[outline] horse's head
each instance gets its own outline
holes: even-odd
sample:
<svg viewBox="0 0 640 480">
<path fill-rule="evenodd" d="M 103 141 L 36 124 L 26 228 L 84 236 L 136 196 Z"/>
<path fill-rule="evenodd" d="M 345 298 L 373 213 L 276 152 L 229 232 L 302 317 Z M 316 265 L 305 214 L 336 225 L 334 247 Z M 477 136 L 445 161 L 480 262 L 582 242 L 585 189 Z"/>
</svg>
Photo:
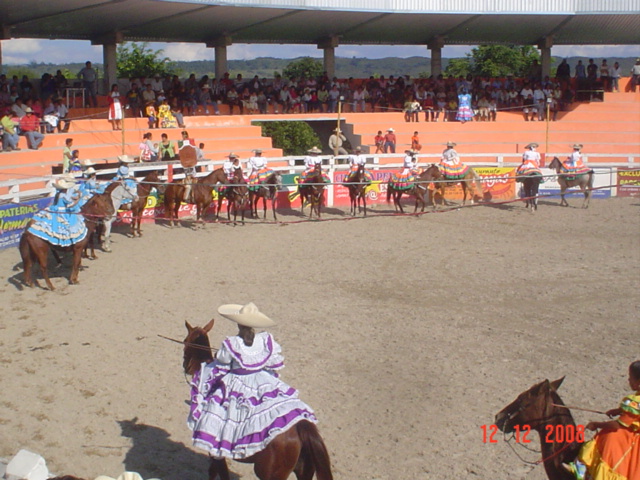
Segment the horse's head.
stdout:
<svg viewBox="0 0 640 480">
<path fill-rule="evenodd" d="M 184 340 L 183 367 L 185 373 L 191 375 L 195 374 L 198 370 L 203 362 L 210 362 L 213 358 L 208 335 L 214 324 L 214 318 L 208 324 L 203 327 L 192 327 L 187 321 L 185 323 L 188 333 Z"/>
<path fill-rule="evenodd" d="M 515 401 L 511 403 L 501 410 L 495 417 L 495 423 L 502 432 L 509 433 L 513 432 L 515 426 L 520 426 L 529 425 L 534 428 L 542 420 L 548 419 L 553 409 L 553 403 L 560 400 L 556 392 L 564 379 L 563 377 L 553 382 L 546 380 L 535 385 L 518 396 Z"/>
<path fill-rule="evenodd" d="M 558 172 L 562 167 L 562 163 L 559 159 L 558 157 L 554 157 L 549 165 L 549 168 Z"/>
<path fill-rule="evenodd" d="M 424 170 L 420 176 L 424 179 L 429 180 L 438 180 L 442 178 L 442 173 L 438 165 L 434 164 L 432 164 Z"/>
<path fill-rule="evenodd" d="M 149 188 L 156 188 L 159 194 L 163 194 L 166 189 L 166 183 L 162 182 L 160 178 L 159 171 L 155 170 L 144 177 L 141 184 L 149 184 Z"/>
</svg>

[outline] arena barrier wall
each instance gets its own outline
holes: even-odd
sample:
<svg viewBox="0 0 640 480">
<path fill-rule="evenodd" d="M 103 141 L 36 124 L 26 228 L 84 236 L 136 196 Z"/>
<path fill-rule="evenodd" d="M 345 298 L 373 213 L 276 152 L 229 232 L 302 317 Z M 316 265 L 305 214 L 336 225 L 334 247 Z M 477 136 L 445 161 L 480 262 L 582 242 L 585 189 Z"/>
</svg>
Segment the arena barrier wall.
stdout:
<svg viewBox="0 0 640 480">
<path fill-rule="evenodd" d="M 46 197 L 25 202 L 18 205 L 2 205 L 0 208 L 0 249 L 14 247 L 19 244 L 20 237 L 35 213 L 42 209 L 47 208 L 52 202 L 52 197 Z"/>
</svg>

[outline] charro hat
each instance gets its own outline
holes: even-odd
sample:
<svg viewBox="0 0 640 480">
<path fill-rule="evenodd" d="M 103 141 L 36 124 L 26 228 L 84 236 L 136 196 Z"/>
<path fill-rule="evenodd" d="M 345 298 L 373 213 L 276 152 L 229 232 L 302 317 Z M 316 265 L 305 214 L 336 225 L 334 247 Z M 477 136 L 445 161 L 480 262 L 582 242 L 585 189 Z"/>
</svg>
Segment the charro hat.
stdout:
<svg viewBox="0 0 640 480">
<path fill-rule="evenodd" d="M 33 111 L 31 107 L 27 107 L 25 110 L 25 113 L 33 113 Z"/>
<path fill-rule="evenodd" d="M 356 151 L 361 151 L 362 149 L 362 147 L 360 146 L 358 146 L 356 147 L 355 148 Z"/>
<path fill-rule="evenodd" d="M 236 154 L 232 152 L 228 156 L 229 159 L 240 158 Z"/>
<path fill-rule="evenodd" d="M 259 311 L 258 307 L 252 302 L 245 305 L 233 304 L 222 305 L 218 309 L 218 313 L 226 318 L 246 327 L 259 328 L 275 325 L 275 322 Z"/>
<path fill-rule="evenodd" d="M 579 150 L 583 148 L 583 145 L 581 144 L 574 144 L 572 149 Z"/>
<path fill-rule="evenodd" d="M 315 146 L 307 151 L 309 153 L 313 153 L 318 154 L 323 152 L 316 146 Z"/>
<path fill-rule="evenodd" d="M 524 147 L 528 149 L 534 148 L 538 148 L 540 146 L 536 143 L 531 143 L 527 145 Z"/>
<path fill-rule="evenodd" d="M 260 149 L 255 149 L 253 150 L 255 154 L 261 154 L 262 152 L 262 150 Z"/>
<path fill-rule="evenodd" d="M 124 163 L 133 163 L 133 159 L 132 159 L 127 155 L 120 155 L 117 157 L 119 162 Z"/>
<path fill-rule="evenodd" d="M 456 146 L 457 144 L 455 142 L 449 141 L 446 144 L 446 146 L 452 148 Z"/>
<path fill-rule="evenodd" d="M 84 167 L 90 167 L 96 164 L 92 161 L 93 160 L 88 159 L 84 160 L 83 163 L 82 163 Z"/>
<path fill-rule="evenodd" d="M 89 167 L 83 172 L 87 175 L 91 175 L 96 173 L 96 171 L 93 167 Z"/>
<path fill-rule="evenodd" d="M 388 132 L 392 132 L 396 131 L 392 128 L 387 129 Z"/>
<path fill-rule="evenodd" d="M 59 178 L 53 182 L 53 187 L 59 190 L 65 190 L 74 186 L 76 182 L 74 181 L 72 177 L 68 177 L 67 176 Z"/>
</svg>

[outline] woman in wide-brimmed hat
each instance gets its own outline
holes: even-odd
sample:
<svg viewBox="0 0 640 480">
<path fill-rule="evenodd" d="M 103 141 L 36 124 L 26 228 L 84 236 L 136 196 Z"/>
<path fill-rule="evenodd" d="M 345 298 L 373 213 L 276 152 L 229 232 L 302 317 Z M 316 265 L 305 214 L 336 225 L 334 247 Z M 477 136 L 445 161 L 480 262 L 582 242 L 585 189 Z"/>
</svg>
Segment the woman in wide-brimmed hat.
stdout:
<svg viewBox="0 0 640 480">
<path fill-rule="evenodd" d="M 33 218 L 33 222 L 27 230 L 34 235 L 56 246 L 68 247 L 84 239 L 88 232 L 78 206 L 81 196 L 75 187 L 77 182 L 72 175 L 66 174 L 55 180 L 52 184 L 56 191 L 52 204 L 37 213 Z"/>
<path fill-rule="evenodd" d="M 581 144 L 573 144 L 573 151 L 563 163 L 564 168 L 566 169 L 568 174 L 579 174 L 584 172 L 588 170 L 582 159 L 581 152 L 583 145 Z"/>
<path fill-rule="evenodd" d="M 317 423 L 313 410 L 298 398 L 298 392 L 278 378 L 278 371 L 284 367 L 280 346 L 269 332 L 256 333 L 255 329 L 273 326 L 275 322 L 261 312 L 254 303 L 244 305 L 233 304 L 220 306 L 217 313 L 238 324 L 238 334 L 225 339 L 216 354 L 215 360 L 209 364 L 203 363 L 199 372 L 195 374 L 192 381 L 191 409 L 187 424 L 193 431 L 193 445 L 218 458 L 244 459 L 264 449 L 271 440 L 303 420 Z"/>
<path fill-rule="evenodd" d="M 442 154 L 441 160 L 439 165 L 446 178 L 451 179 L 455 179 L 462 178 L 467 172 L 469 167 L 462 163 L 456 150 L 455 151 L 456 142 L 448 141 L 445 149 Z"/>
<path fill-rule="evenodd" d="M 535 150 L 539 147 L 537 143 L 531 143 L 525 146 L 525 152 L 523 153 L 522 162 L 516 171 L 518 177 L 521 177 L 525 175 L 534 175 L 532 174 L 542 175 L 540 168 L 541 155 Z M 516 178 L 517 181 L 521 181 L 521 178 Z"/>
<path fill-rule="evenodd" d="M 317 168 L 321 169 L 322 163 L 322 158 L 317 156 L 323 152 L 316 146 L 315 146 L 308 150 L 307 151 L 308 155 L 304 159 L 305 170 L 301 174 L 299 178 L 299 183 L 304 183 L 312 172 Z M 322 175 L 325 182 L 329 183 L 330 181 L 327 175 L 323 171 Z"/>
</svg>

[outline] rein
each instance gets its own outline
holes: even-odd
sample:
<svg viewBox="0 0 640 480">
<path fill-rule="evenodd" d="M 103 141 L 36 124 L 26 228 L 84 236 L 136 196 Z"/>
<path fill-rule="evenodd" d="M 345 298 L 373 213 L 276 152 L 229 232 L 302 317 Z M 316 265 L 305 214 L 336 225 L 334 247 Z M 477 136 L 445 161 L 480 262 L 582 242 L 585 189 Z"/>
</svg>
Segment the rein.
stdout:
<svg viewBox="0 0 640 480">
<path fill-rule="evenodd" d="M 218 350 L 216 349 L 196 344 L 178 340 L 158 334 L 157 335 L 157 336 L 167 340 L 197 349 L 214 352 Z"/>
</svg>

